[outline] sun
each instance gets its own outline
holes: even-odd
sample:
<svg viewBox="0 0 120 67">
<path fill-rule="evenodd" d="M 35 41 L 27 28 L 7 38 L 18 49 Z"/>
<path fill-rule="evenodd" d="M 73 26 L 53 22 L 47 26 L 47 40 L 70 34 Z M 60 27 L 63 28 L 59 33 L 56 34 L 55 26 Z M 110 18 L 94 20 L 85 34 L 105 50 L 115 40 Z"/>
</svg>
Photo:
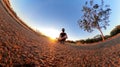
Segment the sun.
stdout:
<svg viewBox="0 0 120 67">
<path fill-rule="evenodd" d="M 60 36 L 59 35 L 60 32 L 54 28 L 41 28 L 40 31 L 43 35 L 50 37 L 51 39 L 55 39 Z"/>
</svg>

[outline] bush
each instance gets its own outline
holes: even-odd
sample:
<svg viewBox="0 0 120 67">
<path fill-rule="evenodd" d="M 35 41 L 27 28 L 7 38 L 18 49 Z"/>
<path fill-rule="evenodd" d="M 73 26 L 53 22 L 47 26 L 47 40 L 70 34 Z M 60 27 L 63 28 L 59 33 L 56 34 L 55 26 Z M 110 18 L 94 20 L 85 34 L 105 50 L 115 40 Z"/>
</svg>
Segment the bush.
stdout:
<svg viewBox="0 0 120 67">
<path fill-rule="evenodd" d="M 77 41 L 76 42 L 76 43 L 80 43 L 84 44 L 85 42 L 85 40 L 79 40 Z"/>
<path fill-rule="evenodd" d="M 119 33 L 120 33 L 120 25 L 116 26 L 110 33 L 110 36 L 113 36 Z"/>
</svg>

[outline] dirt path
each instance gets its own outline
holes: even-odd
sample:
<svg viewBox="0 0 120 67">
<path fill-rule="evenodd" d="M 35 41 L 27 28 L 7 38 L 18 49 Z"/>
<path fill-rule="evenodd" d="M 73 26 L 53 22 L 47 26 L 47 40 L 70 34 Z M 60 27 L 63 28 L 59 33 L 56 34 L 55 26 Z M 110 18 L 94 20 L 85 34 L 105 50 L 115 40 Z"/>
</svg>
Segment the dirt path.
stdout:
<svg viewBox="0 0 120 67">
<path fill-rule="evenodd" d="M 67 44 L 60 44 L 53 42 L 52 42 L 45 37 L 41 35 L 41 36 L 38 35 L 33 31 L 27 29 L 23 26 L 18 23 L 13 17 L 11 17 L 0 2 L 0 66 L 3 67 L 119 67 L 120 65 L 120 34 L 111 39 L 104 42 L 99 43 L 92 45 L 92 44 L 84 46 L 74 46 Z"/>
</svg>

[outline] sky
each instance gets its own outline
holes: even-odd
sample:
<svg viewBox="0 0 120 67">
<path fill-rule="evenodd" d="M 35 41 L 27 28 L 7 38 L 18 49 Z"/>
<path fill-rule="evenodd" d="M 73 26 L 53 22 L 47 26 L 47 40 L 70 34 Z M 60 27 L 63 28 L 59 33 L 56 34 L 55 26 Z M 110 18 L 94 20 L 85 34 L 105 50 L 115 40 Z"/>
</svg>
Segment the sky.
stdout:
<svg viewBox="0 0 120 67">
<path fill-rule="evenodd" d="M 54 38 L 58 37 L 60 32 L 61 32 L 61 28 L 65 28 L 65 30 L 68 36 L 68 40 L 77 40 L 91 38 L 101 33 L 97 30 L 96 30 L 91 33 L 89 33 L 79 28 L 79 26 L 77 22 L 81 17 L 82 13 L 81 11 L 84 4 L 85 0 L 10 0 L 11 6 L 15 12 L 16 12 L 20 19 L 21 19 L 29 26 L 35 30 L 39 30 L 41 33 L 54 39 Z M 120 6 L 120 0 L 105 0 L 105 3 L 109 5 L 112 10 L 110 16 L 110 23 L 109 21 L 110 26 L 108 26 L 106 30 L 102 29 L 104 35 L 109 35 L 110 31 L 116 26 L 120 24 L 120 15 L 119 17 L 120 8 L 117 7 Z M 99 0 L 95 0 L 97 1 Z"/>
</svg>

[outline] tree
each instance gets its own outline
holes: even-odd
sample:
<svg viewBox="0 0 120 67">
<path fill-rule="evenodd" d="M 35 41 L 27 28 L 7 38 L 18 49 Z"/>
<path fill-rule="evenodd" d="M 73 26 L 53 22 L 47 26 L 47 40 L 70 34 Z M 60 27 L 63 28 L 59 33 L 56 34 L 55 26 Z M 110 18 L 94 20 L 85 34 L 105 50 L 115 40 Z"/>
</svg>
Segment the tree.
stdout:
<svg viewBox="0 0 120 67">
<path fill-rule="evenodd" d="M 98 29 L 100 31 L 102 38 L 103 42 L 104 40 L 104 36 L 101 29 L 104 28 L 105 30 L 108 25 L 109 27 L 109 23 L 107 22 L 109 22 L 109 18 L 110 12 L 111 10 L 109 5 L 104 5 L 104 1 L 103 0 L 99 0 L 102 1 L 98 4 L 94 3 L 93 0 L 88 0 L 90 1 L 87 0 L 85 3 L 85 4 L 82 9 L 83 15 L 82 14 L 81 19 L 78 20 L 78 23 L 81 29 L 84 29 L 84 31 L 91 32 L 95 30 L 93 29 Z"/>
<path fill-rule="evenodd" d="M 117 25 L 110 33 L 111 36 L 113 36 L 119 33 L 120 33 L 120 25 Z"/>
</svg>

